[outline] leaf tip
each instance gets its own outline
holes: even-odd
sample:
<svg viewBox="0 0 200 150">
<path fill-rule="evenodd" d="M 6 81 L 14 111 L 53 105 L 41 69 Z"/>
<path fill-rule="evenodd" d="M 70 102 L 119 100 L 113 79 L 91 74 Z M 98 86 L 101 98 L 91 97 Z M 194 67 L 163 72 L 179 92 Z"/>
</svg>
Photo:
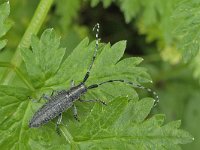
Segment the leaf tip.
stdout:
<svg viewBox="0 0 200 150">
<path fill-rule="evenodd" d="M 155 118 L 157 121 L 158 125 L 160 125 L 160 126 L 164 123 L 165 119 L 166 116 L 163 114 L 157 114 L 156 113 Z"/>
<path fill-rule="evenodd" d="M 122 40 L 120 41 L 118 42 L 122 44 L 125 46 L 127 45 L 127 40 Z"/>
</svg>

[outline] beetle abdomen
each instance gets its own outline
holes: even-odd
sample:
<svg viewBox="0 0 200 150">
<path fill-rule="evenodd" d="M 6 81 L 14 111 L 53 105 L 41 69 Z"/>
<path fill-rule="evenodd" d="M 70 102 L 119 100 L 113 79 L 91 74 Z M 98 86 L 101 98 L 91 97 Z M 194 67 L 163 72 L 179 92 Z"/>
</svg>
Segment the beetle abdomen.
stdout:
<svg viewBox="0 0 200 150">
<path fill-rule="evenodd" d="M 63 103 L 65 101 L 58 101 L 60 102 L 54 101 L 49 102 L 51 103 L 47 103 L 42 106 L 34 115 L 29 124 L 29 127 L 38 127 L 44 124 L 45 124 L 56 117 L 61 113 L 65 111 L 66 109 L 71 107 L 73 103 L 71 102 L 67 103 L 67 105 L 65 104 L 64 106 Z"/>
</svg>

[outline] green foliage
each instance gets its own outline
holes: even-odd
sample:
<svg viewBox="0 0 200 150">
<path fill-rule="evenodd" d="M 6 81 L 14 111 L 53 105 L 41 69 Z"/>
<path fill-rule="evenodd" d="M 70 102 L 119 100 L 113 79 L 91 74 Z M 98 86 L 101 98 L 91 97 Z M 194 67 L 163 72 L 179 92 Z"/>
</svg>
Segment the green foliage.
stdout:
<svg viewBox="0 0 200 150">
<path fill-rule="evenodd" d="M 176 46 L 177 38 L 174 34 L 173 32 L 177 21 L 173 18 L 172 17 L 175 7 L 179 1 L 180 0 L 167 0 L 169 1 L 154 0 L 148 1 L 150 0 L 116 0 L 114 1 L 113 1 L 120 9 L 123 13 L 125 18 L 126 23 L 131 23 L 135 24 L 132 26 L 137 26 L 139 34 L 146 35 L 146 41 L 150 43 L 156 41 L 157 43 L 158 50 L 160 50 L 162 58 L 164 61 L 168 61 L 173 64 L 179 63 L 181 55 L 179 51 L 177 51 Z M 91 0 L 91 6 L 95 6 L 101 1 L 97 0 Z M 103 4 L 106 2 L 102 0 Z M 106 9 L 105 5 L 104 6 Z M 132 21 L 134 20 L 135 22 Z"/>
<path fill-rule="evenodd" d="M 65 30 L 69 29 L 69 27 L 74 19 L 75 18 L 76 18 L 78 14 L 78 10 L 80 9 L 81 4 L 81 0 L 56 0 L 56 7 L 57 5 L 56 14 L 60 17 L 59 21 L 60 27 L 61 25 L 62 30 L 67 31 Z M 67 12 L 67 16 L 66 14 Z"/>
<path fill-rule="evenodd" d="M 21 49 L 21 53 L 23 58 L 26 63 L 26 66 L 27 70 L 32 82 L 36 88 L 44 85 L 46 80 L 50 79 L 58 70 L 63 57 L 65 52 L 65 48 L 59 48 L 60 42 L 60 37 L 57 36 L 53 29 L 47 29 L 42 35 L 40 41 L 36 36 L 32 36 L 31 45 L 32 51 L 26 48 Z"/>
<path fill-rule="evenodd" d="M 86 114 L 87 117 L 82 117 L 82 121 L 78 123 L 68 118 L 67 126 L 62 125 L 62 132 L 64 136 L 60 137 L 55 134 L 54 127 L 55 124 L 51 122 L 40 128 L 32 129 L 28 128 L 28 122 L 33 114 L 43 103 L 34 103 L 27 97 L 41 92 L 37 91 L 34 92 L 24 88 L 5 86 L 0 86 L 0 104 L 2 105 L 0 123 L 0 134 L 3 135 L 0 144 L 2 149 L 64 149 L 69 148 L 74 149 L 74 147 L 82 149 L 110 148 L 119 149 L 125 148 L 128 149 L 159 149 L 163 147 L 170 149 L 179 149 L 178 144 L 184 144 L 192 141 L 192 137 L 185 131 L 178 129 L 181 122 L 172 122 L 162 126 L 164 120 L 163 115 L 157 115 L 151 118 L 145 119 L 153 106 L 154 99 L 146 98 L 139 101 L 136 93 L 131 87 L 121 84 L 110 84 L 88 93 L 87 98 L 93 99 L 100 98 L 108 102 L 108 106 L 103 106 L 96 104 L 87 108 L 88 113 L 82 112 L 83 110 L 78 111 L 81 114 Z M 34 87 L 38 89 L 53 87 L 59 88 L 64 87 L 73 79 L 78 83 L 82 80 L 92 57 L 95 45 L 95 42 L 90 43 L 86 37 L 74 50 L 64 62 L 60 65 L 64 53 L 64 49 L 59 47 L 60 38 L 55 33 L 53 29 L 47 29 L 42 34 L 40 40 L 35 36 L 32 37 L 31 45 L 32 51 L 28 49 L 22 49 L 22 54 L 27 70 L 30 79 Z M 136 67 L 141 61 L 141 58 L 130 58 L 119 61 L 123 55 L 126 45 L 125 40 L 112 45 L 108 44 L 101 44 L 100 52 L 92 70 L 90 78 L 87 85 L 113 78 L 118 79 L 122 78 L 138 81 L 145 82 L 149 81 L 149 77 L 144 68 Z M 127 98 L 118 96 L 128 96 L 129 100 Z M 64 115 L 70 115 L 68 113 Z"/>
<path fill-rule="evenodd" d="M 184 150 L 190 149 L 197 150 L 199 149 L 199 144 L 200 132 L 198 127 L 196 127 L 196 124 L 198 124 L 200 119 L 200 114 L 198 106 L 200 105 L 199 96 L 200 96 L 199 91 L 199 87 L 200 89 L 199 83 L 194 80 L 191 75 L 191 69 L 187 68 L 185 64 L 180 66 L 172 67 L 168 67 L 165 71 L 163 66 L 158 72 L 158 76 L 160 76 L 160 74 L 165 74 L 165 77 L 161 77 L 162 79 L 162 85 L 158 90 L 159 95 L 163 98 L 162 99 L 159 104 L 158 109 L 160 111 L 164 112 L 165 115 L 166 113 L 166 121 L 170 121 L 174 120 L 178 118 L 182 118 L 182 126 L 183 128 L 188 130 L 195 138 L 194 142 L 191 143 L 183 146 Z M 175 73 L 174 74 L 173 76 L 166 75 L 171 72 Z M 180 71 L 174 71 L 176 70 L 182 70 Z M 175 97 L 175 99 L 172 98 Z"/>
<path fill-rule="evenodd" d="M 193 74 L 196 79 L 200 80 L 200 68 L 199 70 L 200 65 L 199 61 L 200 55 L 199 49 L 200 45 L 199 46 L 200 36 L 199 37 L 200 32 L 199 29 L 200 25 L 199 21 L 198 21 L 200 17 L 200 10 L 199 12 L 200 5 L 200 1 L 194 0 L 191 1 L 187 0 L 183 0 L 185 1 L 180 1 L 180 2 L 177 6 L 176 10 L 174 12 L 173 17 L 179 22 L 176 27 L 175 33 L 179 39 L 178 43 L 177 41 L 178 48 L 181 52 L 184 60 L 186 62 L 191 62 L 190 66 L 193 68 L 194 72 Z"/>
<path fill-rule="evenodd" d="M 114 0 L 106 0 L 102 1 L 104 7 L 106 8 L 110 6 L 113 1 L 116 1 Z M 101 1 L 98 0 L 91 0 L 91 6 L 94 7 Z"/>
<path fill-rule="evenodd" d="M 187 150 L 188 149 L 199 149 L 200 141 L 198 140 L 200 137 L 200 133 L 199 129 L 194 125 L 199 124 L 200 116 L 199 103 L 200 105 L 199 98 L 200 96 L 199 91 L 196 90 L 192 92 L 195 94 L 191 95 L 190 100 L 188 104 L 186 109 L 185 110 L 184 123 L 184 128 L 188 130 L 190 130 L 190 132 L 194 135 L 195 139 L 198 139 L 194 141 L 193 144 L 188 144 L 185 146 Z"/>
<path fill-rule="evenodd" d="M 114 2 L 118 4 L 119 4 L 119 6 L 123 13 L 124 13 L 125 19 L 127 23 L 131 21 L 131 20 L 137 16 L 142 6 L 143 2 L 138 0 L 115 0 Z M 111 5 L 112 1 L 113 0 L 104 0 L 106 1 L 102 1 L 104 7 L 106 8 Z M 99 2 L 102 2 L 99 0 L 91 0 L 91 6 L 95 7 Z M 144 1 L 147 2 L 149 1 Z"/>
<path fill-rule="evenodd" d="M 5 3 L 0 5 L 0 38 L 2 38 L 10 28 L 12 24 L 9 20 L 7 20 L 8 15 L 9 17 L 10 11 L 10 7 L 9 2 L 5 2 Z M 0 40 L 0 50 L 5 47 L 5 46 L 7 42 L 7 40 L 3 39 L 5 40 Z"/>
<path fill-rule="evenodd" d="M 101 149 L 180 149 L 180 144 L 185 144 L 182 149 L 199 149 L 199 144 L 200 133 L 198 127 L 200 114 L 198 109 L 200 96 L 198 83 L 192 79 L 189 67 L 193 68 L 195 77 L 200 80 L 198 42 L 192 43 L 194 39 L 198 40 L 198 26 L 199 4 L 198 0 L 170 0 L 166 1 L 156 0 L 91 0 L 91 6 L 97 6 L 101 1 L 105 9 L 113 4 L 119 7 L 125 18 L 123 22 L 112 7 L 106 12 L 101 7 L 90 8 L 84 0 L 55 0 L 38 0 L 32 1 L 24 0 L 11 1 L 11 14 L 8 2 L 0 5 L 0 48 L 6 49 L 0 52 L 0 83 L 5 85 L 0 85 L 0 133 L 1 137 L 0 144 L 1 149 Z M 125 41 L 116 42 L 116 39 L 125 39 L 130 40 L 127 44 L 138 44 L 141 48 L 133 46 L 129 54 L 141 54 L 145 59 L 144 64 L 149 65 L 148 69 L 152 70 L 154 81 L 160 97 L 160 102 L 158 106 L 153 108 L 153 98 L 139 98 L 133 87 L 120 83 L 111 83 L 90 91 L 82 99 L 100 99 L 106 101 L 108 105 L 104 106 L 77 102 L 78 111 L 80 122 L 74 121 L 71 109 L 64 113 L 61 128 L 63 136 L 59 137 L 55 131 L 55 125 L 56 119 L 37 129 L 29 129 L 28 123 L 34 113 L 45 103 L 41 100 L 38 104 L 28 98 L 38 99 L 43 93 L 50 94 L 54 90 L 66 89 L 70 88 L 70 81 L 74 79 L 76 85 L 81 82 L 91 61 L 95 46 L 95 42 L 89 42 L 87 37 L 79 43 L 91 30 L 90 25 L 100 20 L 102 22 L 103 34 L 99 37 L 115 41 L 113 45 L 101 43 L 91 75 L 86 85 L 89 85 L 111 79 L 125 79 L 142 85 L 152 80 L 144 67 L 137 67 L 144 59 L 137 57 L 123 58 L 126 45 Z M 48 29 L 43 32 L 40 39 L 35 35 L 39 29 L 42 23 L 42 29 L 54 27 L 62 36 L 62 40 L 53 29 Z M 177 64 L 183 54 L 186 61 L 191 60 L 191 64 L 182 66 Z M 189 131 L 194 136 L 195 141 L 190 143 L 194 138 L 186 131 L 179 129 L 181 121 L 173 121 L 181 118 L 183 128 Z M 112 22 L 106 25 L 106 18 L 120 20 L 119 26 Z M 166 124 L 164 124 L 164 115 L 153 115 L 152 108 L 155 114 L 156 109 L 166 114 Z M 104 37 L 106 30 L 116 32 L 108 37 Z M 10 19 L 16 23 L 11 32 L 7 32 L 11 26 Z M 14 70 L 18 76 L 12 77 L 6 72 Z M 163 60 L 177 65 L 168 66 Z M 21 55 L 15 52 L 16 47 L 21 51 Z M 134 38 L 125 37 L 127 32 Z M 41 9 L 35 12 L 38 3 Z M 29 22 L 34 14 L 35 21 Z M 20 62 L 23 57 L 24 63 L 20 66 Z M 128 31 L 122 33 L 124 27 Z M 6 40 L 7 38 L 9 41 L 5 48 Z M 1 67 L 9 67 L 8 71 Z M 51 5 L 50 13 L 46 15 Z M 145 35 L 140 36 L 134 32 Z M 151 42 L 156 42 L 157 47 Z M 144 37 L 146 41 L 140 40 Z M 114 14 L 109 14 L 110 10 Z M 43 16 L 41 20 L 37 18 Z M 120 25 L 126 23 L 126 26 Z M 156 62 L 151 64 L 152 60 Z M 10 56 L 14 55 L 14 59 Z"/>
<path fill-rule="evenodd" d="M 182 1 L 178 4 L 175 12 L 173 17 L 179 21 L 179 23 L 177 26 L 175 35 L 176 34 L 179 38 L 178 47 L 181 51 L 183 53 L 183 57 L 185 60 L 186 61 L 190 60 L 198 53 L 199 49 L 199 39 L 200 41 L 199 30 L 200 24 L 198 20 L 199 20 L 200 16 L 200 10 L 199 12 L 200 5 L 200 1 L 194 0 L 186 0 Z"/>
<path fill-rule="evenodd" d="M 128 101 L 124 98 L 117 98 L 109 103 L 107 107 L 103 107 L 99 105 L 95 105 L 86 119 L 81 123 L 77 125 L 73 123 L 71 124 L 70 129 L 74 137 L 72 142 L 82 149 L 161 149 L 165 146 L 165 149 L 178 149 L 181 148 L 175 144 L 189 142 L 191 139 L 189 134 L 184 131 L 178 129 L 180 125 L 180 121 L 172 122 L 166 125 L 162 126 L 164 119 L 164 115 L 157 115 L 144 121 L 153 106 L 153 99 L 146 98 L 139 101 Z M 90 126 L 90 128 L 87 127 Z"/>
<path fill-rule="evenodd" d="M 200 80 L 200 67 L 199 69 L 200 65 L 200 61 L 199 63 L 200 56 L 200 52 L 199 51 L 196 55 L 191 61 L 190 65 L 193 70 L 193 76 L 197 79 L 198 79 L 199 82 Z"/>
</svg>

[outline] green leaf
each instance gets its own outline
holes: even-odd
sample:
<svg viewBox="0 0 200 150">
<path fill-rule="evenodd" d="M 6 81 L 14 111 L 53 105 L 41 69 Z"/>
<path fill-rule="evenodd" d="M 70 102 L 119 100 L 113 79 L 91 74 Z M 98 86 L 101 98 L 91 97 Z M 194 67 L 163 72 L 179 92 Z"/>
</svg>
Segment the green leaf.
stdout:
<svg viewBox="0 0 200 150">
<path fill-rule="evenodd" d="M 63 57 L 65 52 L 65 49 L 59 47 L 60 43 L 60 38 L 55 32 L 53 29 L 49 29 L 45 30 L 40 39 L 40 40 L 35 36 L 32 37 L 31 44 L 31 50 L 25 48 L 21 49 L 21 53 L 24 60 L 25 61 L 27 70 L 33 84 L 36 88 L 40 87 L 46 83 L 44 82 L 55 75 L 55 74 L 58 70 Z"/>
<path fill-rule="evenodd" d="M 200 80 L 200 61 L 199 63 L 200 55 L 200 50 L 192 60 L 191 59 L 190 66 L 193 70 L 193 77 L 197 79 L 199 82 Z"/>
<path fill-rule="evenodd" d="M 195 125 L 200 123 L 200 111 L 198 106 L 200 105 L 199 99 L 200 97 L 199 90 L 195 90 L 197 91 L 192 94 L 194 95 L 191 95 L 190 100 L 187 105 L 187 106 L 184 111 L 184 118 L 183 120 L 184 124 L 184 128 L 188 130 L 195 138 L 195 141 L 192 143 L 185 145 L 187 149 L 198 149 L 200 144 L 200 141 L 198 140 L 200 137 L 200 131 L 198 126 Z"/>
<path fill-rule="evenodd" d="M 110 6 L 113 1 L 117 1 L 115 0 L 105 0 L 100 2 L 104 3 L 103 4 L 104 8 L 106 8 Z M 91 0 L 91 6 L 93 7 L 97 6 L 100 1 L 101 0 Z"/>
<path fill-rule="evenodd" d="M 153 117 L 146 120 L 145 119 L 153 106 L 153 99 L 144 99 L 137 102 L 132 101 L 128 102 L 125 98 L 117 98 L 109 103 L 106 107 L 97 104 L 92 108 L 91 112 L 85 120 L 78 125 L 73 123 L 70 124 L 69 129 L 73 138 L 73 144 L 77 145 L 81 149 L 145 149 L 161 149 L 165 146 L 165 149 L 181 149 L 177 144 L 182 144 L 187 143 L 192 141 L 192 137 L 186 132 L 182 130 L 178 129 L 180 125 L 179 121 L 169 123 L 163 126 L 162 126 L 164 119 L 164 115 L 157 115 Z M 136 108 L 141 111 L 134 110 Z"/>
<path fill-rule="evenodd" d="M 101 46 L 98 53 L 100 53 L 96 58 L 94 66 L 91 71 L 91 75 L 87 83 L 91 83 L 103 81 L 110 79 L 114 77 L 119 79 L 120 77 L 124 79 L 128 78 L 133 80 L 131 81 L 136 81 L 136 79 L 140 79 L 144 82 L 146 82 L 150 81 L 150 78 L 145 69 L 140 67 L 136 67 L 141 60 L 141 58 L 124 59 L 120 61 L 119 61 L 123 55 L 126 46 L 125 41 L 122 41 L 115 44 L 111 47 L 110 44 L 104 45 Z M 89 43 L 88 39 L 86 38 L 74 49 L 72 54 L 63 62 L 60 69 L 54 77 L 50 80 L 47 83 L 48 86 L 53 85 L 60 84 L 67 80 L 69 81 L 73 79 L 73 80 L 78 81 L 82 81 L 84 76 L 91 61 L 95 46 L 95 42 Z M 74 68 L 78 68 L 78 70 L 76 69 Z M 62 75 L 65 74 L 65 76 Z M 127 64 L 130 63 L 129 65 Z"/>
<path fill-rule="evenodd" d="M 0 102 L 1 106 L 0 129 L 0 135 L 2 135 L 0 142 L 1 149 L 58 149 L 62 150 L 67 149 L 163 149 L 177 149 L 180 147 L 176 144 L 184 144 L 192 141 L 192 137 L 185 131 L 178 129 L 180 122 L 174 122 L 162 126 L 164 119 L 164 115 L 157 115 L 151 118 L 147 118 L 153 106 L 154 102 L 153 98 L 144 98 L 138 102 L 138 96 L 133 87 L 120 83 L 111 83 L 90 91 L 85 95 L 85 99 L 97 99 L 105 100 L 108 105 L 104 106 L 97 104 L 81 104 L 77 102 L 79 115 L 81 119 L 80 123 L 76 122 L 71 119 L 71 112 L 64 113 L 63 123 L 67 122 L 67 126 L 62 125 L 61 129 L 63 136 L 59 137 L 55 131 L 55 124 L 56 120 L 52 120 L 48 124 L 38 128 L 29 128 L 28 123 L 32 116 L 45 102 L 35 103 L 27 97 L 34 95 L 39 95 L 42 91 L 32 91 L 22 88 L 17 88 L 6 86 L 0 86 Z M 59 47 L 60 43 L 60 39 L 53 30 L 47 29 L 44 32 L 39 40 L 36 36 L 32 36 L 31 49 L 21 49 L 22 56 L 24 60 L 28 74 L 33 85 L 37 88 L 67 89 L 71 80 L 75 81 L 76 85 L 82 81 L 93 56 L 95 45 L 95 41 L 90 44 L 87 38 L 82 41 L 65 60 L 62 61 L 64 53 L 64 49 Z M 137 66 L 143 59 L 137 58 L 120 59 L 123 55 L 126 45 L 126 41 L 120 41 L 112 46 L 109 44 L 101 44 L 97 56 L 97 58 L 91 71 L 91 76 L 85 85 L 89 85 L 111 79 L 125 79 L 137 83 L 149 82 L 150 78 L 145 69 Z"/>
<path fill-rule="evenodd" d="M 100 0 L 91 0 L 91 6 L 94 7 L 98 5 L 99 1 Z"/>
<path fill-rule="evenodd" d="M 59 148 L 60 149 L 64 149 L 65 146 L 63 144 L 66 142 L 60 138 L 54 138 L 58 135 L 54 132 L 54 127 L 52 126 L 51 128 L 45 127 L 45 130 L 33 130 L 28 127 L 28 123 L 30 119 L 34 108 L 34 110 L 38 108 L 40 104 L 34 103 L 32 103 L 28 97 L 29 96 L 31 95 L 31 91 L 28 90 L 24 88 L 4 86 L 1 85 L 0 88 L 0 114 L 1 112 L 0 121 L 0 133 L 1 137 L 0 142 L 1 149 L 33 149 L 44 148 L 55 149 Z"/>
<path fill-rule="evenodd" d="M 28 128 L 28 122 L 32 114 L 39 104 L 33 103 L 27 98 L 30 94 L 29 90 L 22 88 L 16 88 L 5 86 L 0 86 L 0 92 L 1 113 L 0 122 L 1 124 L 0 129 L 0 133 L 2 136 L 0 143 L 2 149 L 56 149 L 65 149 L 73 146 L 78 147 L 81 149 L 101 149 L 105 148 L 124 149 L 158 149 L 165 147 L 168 149 L 177 147 L 176 144 L 182 144 L 190 142 L 192 138 L 188 133 L 179 129 L 180 122 L 172 122 L 166 125 L 162 126 L 164 120 L 163 115 L 158 115 L 146 120 L 145 119 L 153 106 L 154 100 L 149 98 L 143 99 L 139 101 L 129 101 L 125 98 L 117 98 L 109 103 L 106 107 L 99 104 L 95 104 L 87 118 L 79 123 L 73 121 L 68 122 L 68 126 L 62 126 L 63 135 L 65 136 L 59 137 L 54 130 L 53 124 L 49 123 L 49 124 L 40 128 L 32 129 Z M 66 141 L 67 139 L 71 144 Z"/>
<path fill-rule="evenodd" d="M 104 0 L 103 3 L 104 8 L 105 8 L 109 7 L 112 3 L 112 2 L 116 0 Z"/>
<path fill-rule="evenodd" d="M 137 0 L 103 0 L 105 1 L 97 0 L 90 0 L 91 2 L 91 6 L 94 7 L 98 5 L 100 1 L 101 3 L 102 1 L 104 8 L 106 8 L 110 6 L 112 2 L 114 2 L 118 4 L 122 12 L 124 13 L 125 19 L 127 23 L 131 21 L 139 12 L 141 8 L 141 1 Z"/>
<path fill-rule="evenodd" d="M 8 149 L 8 147 L 14 147 L 18 145 L 21 141 L 22 136 L 23 138 L 24 126 L 25 128 L 27 122 L 25 122 L 27 115 L 28 103 L 27 99 L 30 94 L 30 91 L 26 89 L 22 88 L 18 88 L 5 86 L 0 86 L 0 102 L 1 106 L 0 113 L 2 114 L 0 117 L 0 133 L 3 138 L 1 138 L 0 143 L 2 149 Z"/>
<path fill-rule="evenodd" d="M 200 123 L 200 111 L 198 106 L 200 105 L 200 100 L 199 102 L 200 97 L 199 88 L 200 88 L 199 84 L 196 80 L 195 81 L 191 75 L 191 69 L 190 69 L 185 65 L 181 67 L 181 71 L 176 72 L 176 75 L 169 78 L 165 79 L 165 77 L 161 79 L 163 81 L 168 84 L 166 84 L 156 90 L 162 99 L 159 103 L 158 110 L 166 115 L 166 120 L 167 122 L 178 119 L 181 119 L 182 121 L 181 127 L 188 131 L 189 132 L 194 136 L 194 140 L 192 143 L 182 146 L 184 150 L 190 149 L 194 150 L 198 149 L 200 145 L 200 140 L 196 140 L 200 138 L 200 132 L 199 127 L 195 125 Z M 161 71 L 157 74 L 160 76 L 160 73 L 167 74 L 162 72 L 165 70 L 165 72 L 174 72 L 174 70 L 178 70 L 178 68 L 174 68 L 174 66 L 169 68 L 168 69 L 158 70 Z"/>
<path fill-rule="evenodd" d="M 141 8 L 141 1 L 137 0 L 120 0 L 121 4 L 121 6 L 120 6 L 123 13 L 124 13 L 125 19 L 127 23 L 131 21 L 135 16 L 136 18 L 136 16 L 139 12 Z"/>
<path fill-rule="evenodd" d="M 11 27 L 12 25 L 12 23 L 8 20 L 7 19 L 10 13 L 10 6 L 9 2 L 6 2 L 0 5 L 0 38 L 2 38 L 7 32 Z M 5 47 L 6 43 L 7 45 L 7 40 L 0 40 L 0 50 Z"/>
<path fill-rule="evenodd" d="M 200 64 L 199 60 L 200 56 L 200 50 L 199 52 L 200 43 L 199 45 L 200 37 L 200 33 L 199 29 L 200 25 L 200 22 L 198 21 L 200 17 L 200 3 L 199 1 L 191 0 L 193 1 L 185 0 L 183 1 L 181 1 L 174 12 L 174 17 L 179 23 L 176 27 L 175 33 L 179 39 L 178 43 L 177 43 L 179 50 L 182 54 L 183 56 L 183 60 L 186 62 L 190 61 L 190 65 L 193 70 L 193 76 L 199 80 L 200 78 L 200 68 L 199 70 Z"/>
<path fill-rule="evenodd" d="M 161 56 L 164 61 L 168 61 L 172 63 L 173 64 L 177 64 L 180 60 L 181 56 L 181 52 L 178 51 L 176 47 L 177 40 L 174 39 L 176 39 L 176 35 L 174 35 L 172 31 L 174 30 L 174 24 L 178 23 L 173 17 L 172 19 L 172 14 L 174 10 L 176 5 L 179 1 L 180 0 L 167 0 L 169 1 L 154 0 L 148 1 L 150 0 L 115 0 L 117 1 L 113 1 L 120 9 L 124 15 L 126 23 L 130 23 L 132 22 L 134 23 L 133 27 L 137 26 L 138 30 L 139 33 L 145 35 L 146 40 L 148 43 L 157 41 L 156 42 L 159 50 L 162 50 Z M 105 3 L 106 1 L 95 0 L 91 0 L 92 5 L 96 6 L 99 2 Z"/>
<path fill-rule="evenodd" d="M 178 47 L 181 51 L 183 55 L 183 57 L 186 62 L 190 60 L 199 52 L 199 47 L 200 47 L 199 43 L 200 39 L 199 33 L 200 34 L 199 28 L 200 26 L 200 22 L 198 21 L 200 17 L 200 2 L 195 0 L 183 0 L 185 1 L 180 1 L 180 2 L 173 14 L 174 19 L 179 22 L 177 26 L 176 27 L 175 34 L 179 39 L 178 43 Z"/>
<path fill-rule="evenodd" d="M 126 45 L 124 40 L 115 44 L 111 48 L 110 44 L 102 45 L 98 53 L 97 59 L 95 60 L 94 67 L 92 68 L 90 77 L 85 85 L 89 85 L 95 83 L 99 83 L 107 80 L 114 79 L 124 79 L 132 81 L 136 83 L 141 82 L 149 82 L 151 77 L 146 73 L 146 69 L 136 66 L 140 61 L 141 63 L 141 58 L 124 59 L 119 61 L 123 55 Z M 74 80 L 76 84 L 80 83 L 83 79 L 88 67 L 91 62 L 91 58 L 92 58 L 95 46 L 95 42 L 89 43 L 88 39 L 86 38 L 76 47 L 68 58 L 64 61 L 59 70 L 54 77 L 49 79 L 46 83 L 45 87 L 51 87 L 60 88 L 61 86 L 64 88 L 69 87 L 70 80 Z M 124 84 L 116 83 L 112 84 L 104 85 L 97 89 L 93 93 L 93 89 L 90 93 L 94 96 L 92 97 L 101 98 L 104 100 L 109 100 L 109 98 L 124 95 L 128 95 L 131 97 L 137 97 L 137 94 L 133 93 L 132 87 L 126 85 L 124 86 L 119 86 Z M 130 90 L 130 94 L 126 93 Z M 112 88 L 114 85 L 115 89 Z"/>
<path fill-rule="evenodd" d="M 81 5 L 81 1 L 79 0 L 58 0 L 54 1 L 56 2 L 56 14 L 60 17 L 59 22 L 64 32 L 65 31 L 69 28 L 69 26 L 77 16 Z"/>
<path fill-rule="evenodd" d="M 57 67 L 53 68 L 57 61 L 58 65 L 62 59 L 62 56 L 55 56 L 54 53 L 58 51 L 58 50 L 52 48 L 57 44 L 53 42 L 50 42 L 54 40 L 44 38 L 46 33 L 54 39 L 50 30 L 46 30 L 42 35 L 40 40 L 34 36 L 31 43 L 32 51 L 27 49 L 22 49 L 22 56 L 25 62 L 27 70 L 33 84 L 36 88 L 40 88 L 41 90 L 33 94 L 32 96 L 39 95 L 43 94 L 44 90 L 48 90 L 47 93 L 57 89 L 69 89 L 71 80 L 74 80 L 76 85 L 82 81 L 90 63 L 94 52 L 95 45 L 95 41 L 89 44 L 89 42 L 87 38 L 82 41 L 73 51 L 61 65 L 59 70 L 54 74 L 46 79 L 48 68 L 50 73 L 56 71 Z M 91 71 L 91 75 L 86 84 L 89 85 L 111 79 L 126 79 L 136 83 L 143 82 L 149 82 L 150 78 L 145 69 L 137 66 L 143 59 L 137 57 L 125 59 L 121 60 L 126 46 L 126 41 L 122 41 L 115 44 L 111 47 L 110 44 L 101 44 L 98 53 L 97 58 Z M 97 98 L 105 101 L 109 101 L 115 97 L 122 96 L 127 96 L 131 99 L 138 99 L 138 95 L 132 87 L 124 84 L 125 83 L 115 83 L 111 84 L 103 85 L 96 90 L 92 90 L 85 95 L 86 98 L 91 99 Z M 82 111 L 89 109 L 86 107 L 81 107 Z M 53 55 L 49 55 L 52 53 Z"/>
</svg>

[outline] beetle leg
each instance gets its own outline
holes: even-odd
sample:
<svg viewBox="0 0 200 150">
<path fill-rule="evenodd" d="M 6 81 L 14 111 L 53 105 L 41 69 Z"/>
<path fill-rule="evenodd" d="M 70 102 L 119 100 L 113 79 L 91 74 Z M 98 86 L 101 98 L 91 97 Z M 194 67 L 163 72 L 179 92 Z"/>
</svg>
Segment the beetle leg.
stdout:
<svg viewBox="0 0 200 150">
<path fill-rule="evenodd" d="M 39 103 L 42 98 L 48 101 L 50 100 L 50 97 L 47 95 L 43 94 L 39 99 L 33 99 L 29 96 L 28 98 L 31 100 L 33 101 L 31 102 L 38 103 Z"/>
<path fill-rule="evenodd" d="M 61 135 L 61 132 L 59 126 L 62 120 L 62 113 L 60 113 L 58 117 L 58 119 L 56 123 L 56 132 L 59 134 L 57 135 Z"/>
<path fill-rule="evenodd" d="M 50 97 L 52 97 L 56 91 L 54 90 L 53 90 L 50 96 L 49 96 L 45 94 L 42 95 L 39 100 L 40 102 L 41 98 L 42 98 L 48 101 L 52 100 L 51 99 Z M 58 93 L 58 92 L 57 91 L 57 93 Z"/>
<path fill-rule="evenodd" d="M 42 98 L 48 101 L 52 100 L 51 99 L 48 95 L 43 94 L 40 99 Z"/>
<path fill-rule="evenodd" d="M 53 90 L 51 94 L 51 96 L 53 96 L 55 92 L 55 90 Z"/>
<path fill-rule="evenodd" d="M 38 100 L 31 98 L 33 97 L 28 96 L 28 99 L 35 103 L 37 103 L 41 100 L 40 99 Z"/>
<path fill-rule="evenodd" d="M 83 100 L 79 99 L 80 102 L 98 102 L 104 105 L 107 105 L 105 102 L 97 99 L 98 100 Z"/>
<path fill-rule="evenodd" d="M 80 121 L 78 118 L 78 114 L 77 109 L 74 103 L 73 105 L 73 114 L 74 118 L 78 121 Z"/>
<path fill-rule="evenodd" d="M 42 95 L 38 100 L 34 100 L 34 102 L 40 102 L 40 101 L 42 98 L 46 100 L 46 101 L 50 101 L 52 99 L 50 97 L 54 95 L 55 91 L 56 90 L 53 90 L 50 96 L 49 96 L 45 94 Z M 30 96 L 29 98 L 31 99 Z"/>
<path fill-rule="evenodd" d="M 75 86 L 74 80 L 71 80 L 71 88 Z"/>
</svg>

